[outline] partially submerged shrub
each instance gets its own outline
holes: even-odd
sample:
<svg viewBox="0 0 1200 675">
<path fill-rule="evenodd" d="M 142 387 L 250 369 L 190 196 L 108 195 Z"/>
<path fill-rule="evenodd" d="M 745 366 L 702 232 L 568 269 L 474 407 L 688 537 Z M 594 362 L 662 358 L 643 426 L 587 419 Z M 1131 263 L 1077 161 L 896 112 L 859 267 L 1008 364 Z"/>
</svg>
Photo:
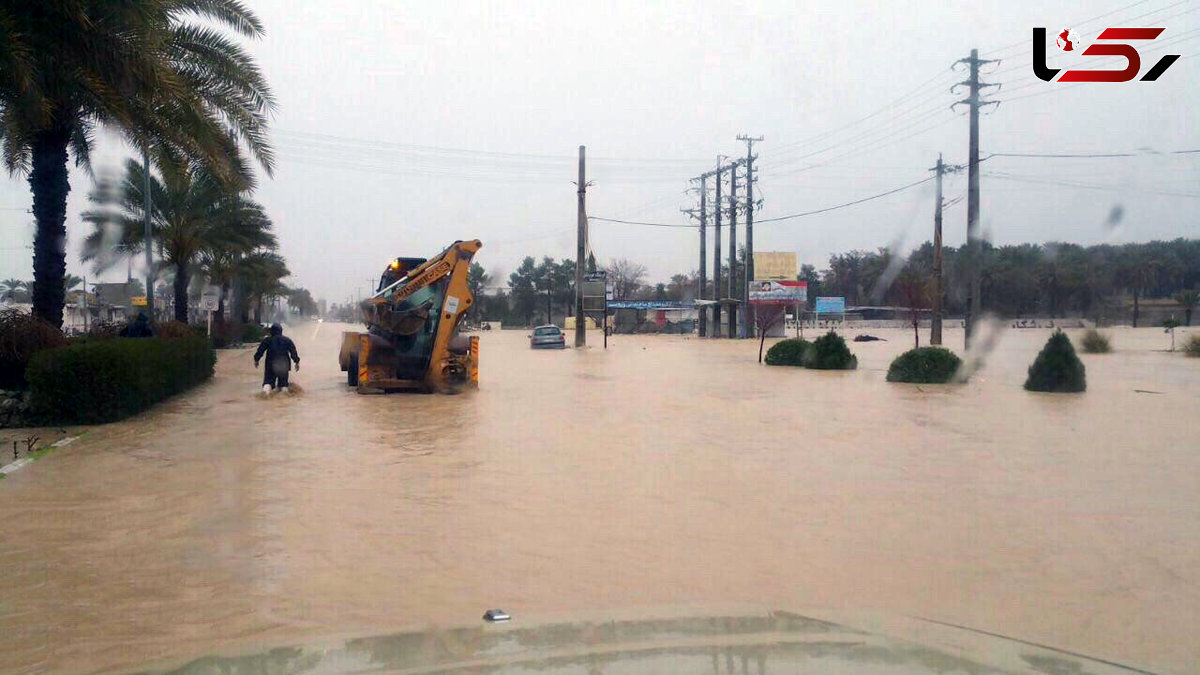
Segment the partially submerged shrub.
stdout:
<svg viewBox="0 0 1200 675">
<path fill-rule="evenodd" d="M 160 323 L 155 328 L 156 335 L 165 339 L 175 339 L 199 336 L 203 331 L 199 334 L 193 327 L 181 322 L 172 320 Z"/>
<path fill-rule="evenodd" d="M 1190 357 L 1200 357 L 1200 335 L 1192 335 L 1185 344 L 1183 349 L 1186 355 Z"/>
<path fill-rule="evenodd" d="M 257 343 L 266 338 L 268 333 L 267 329 L 260 325 L 255 323 L 248 323 L 243 326 L 241 337 L 242 341 L 246 343 Z"/>
<path fill-rule="evenodd" d="M 857 360 L 849 350 L 844 339 L 833 330 L 816 339 L 807 351 L 805 367 L 815 369 L 854 369 L 857 365 Z"/>
<path fill-rule="evenodd" d="M 26 385 L 25 375 L 28 364 L 33 355 L 40 351 L 67 345 L 67 339 L 58 328 L 29 314 L 13 309 L 0 310 L 0 389 L 23 389 Z"/>
<path fill-rule="evenodd" d="M 137 413 L 164 399 L 193 387 L 211 377 L 216 356 L 205 337 L 193 336 L 174 339 L 150 338 L 136 339 L 93 340 L 37 353 L 30 362 L 27 373 L 32 395 L 33 413 L 47 423 L 101 423 L 115 421 Z"/>
<path fill-rule="evenodd" d="M 946 383 L 952 380 L 962 363 L 961 359 L 952 352 L 944 348 L 931 346 L 909 350 L 899 356 L 891 363 L 886 378 L 890 382 L 925 383 Z"/>
<path fill-rule="evenodd" d="M 812 344 L 801 338 L 792 338 L 783 340 L 773 345 L 766 353 L 765 362 L 770 365 L 803 366 L 805 355 Z"/>
<path fill-rule="evenodd" d="M 1081 344 L 1082 350 L 1086 353 L 1107 353 L 1111 351 L 1111 344 L 1108 336 L 1099 332 L 1095 328 L 1090 328 L 1085 331 L 1081 339 Z"/>
<path fill-rule="evenodd" d="M 1025 389 L 1032 391 L 1053 392 L 1083 392 L 1086 388 L 1085 367 L 1076 354 L 1073 346 L 1068 337 L 1060 330 L 1056 330 L 1047 342 L 1029 369 Z"/>
</svg>

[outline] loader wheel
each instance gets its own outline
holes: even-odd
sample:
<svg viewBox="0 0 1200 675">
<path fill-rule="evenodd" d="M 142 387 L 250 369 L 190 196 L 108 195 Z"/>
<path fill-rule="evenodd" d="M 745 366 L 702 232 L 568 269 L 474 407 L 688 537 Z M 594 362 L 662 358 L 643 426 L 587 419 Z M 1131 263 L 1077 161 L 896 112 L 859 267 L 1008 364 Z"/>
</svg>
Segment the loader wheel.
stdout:
<svg viewBox="0 0 1200 675">
<path fill-rule="evenodd" d="M 352 355 L 348 357 L 347 378 L 347 386 L 357 386 L 358 382 L 358 360 L 357 355 Z"/>
</svg>

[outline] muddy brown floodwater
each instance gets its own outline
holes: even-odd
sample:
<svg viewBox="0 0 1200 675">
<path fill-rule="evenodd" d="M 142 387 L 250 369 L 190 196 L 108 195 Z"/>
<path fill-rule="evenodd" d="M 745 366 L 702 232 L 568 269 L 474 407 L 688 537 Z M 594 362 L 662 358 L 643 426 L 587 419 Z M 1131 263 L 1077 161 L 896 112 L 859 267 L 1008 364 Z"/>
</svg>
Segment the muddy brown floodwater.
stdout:
<svg viewBox="0 0 1200 675">
<path fill-rule="evenodd" d="M 605 350 L 529 351 L 523 331 L 482 333 L 481 389 L 470 395 L 364 397 L 347 390 L 335 362 L 341 326 L 308 324 L 290 329 L 303 357 L 302 395 L 259 401 L 250 350 L 222 352 L 214 382 L 127 422 L 105 426 L 0 482 L 0 671 L 118 670 L 305 640 L 475 622 L 486 607 L 503 607 L 515 616 L 736 602 L 791 609 L 838 608 L 931 618 L 1164 671 L 1198 672 L 1200 663 L 1200 360 L 1169 353 L 1162 329 L 1113 330 L 1114 354 L 1086 356 L 1089 388 L 1085 395 L 1035 395 L 1021 389 L 1025 370 L 1048 335 L 1046 330 L 1008 330 L 982 371 L 966 386 L 890 385 L 883 380 L 889 359 L 910 345 L 910 332 L 871 330 L 889 341 L 852 344 L 861 368 L 851 373 L 759 367 L 756 344 L 669 336 L 616 336 Z M 961 345 L 961 333 L 949 331 L 947 344 Z"/>
</svg>

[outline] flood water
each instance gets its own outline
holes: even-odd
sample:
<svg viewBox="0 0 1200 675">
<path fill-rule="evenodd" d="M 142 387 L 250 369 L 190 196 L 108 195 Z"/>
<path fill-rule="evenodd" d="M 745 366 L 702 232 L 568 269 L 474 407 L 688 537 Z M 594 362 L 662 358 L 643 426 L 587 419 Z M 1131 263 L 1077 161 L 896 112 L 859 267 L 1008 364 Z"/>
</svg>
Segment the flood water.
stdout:
<svg viewBox="0 0 1200 675">
<path fill-rule="evenodd" d="M 0 671 L 120 670 L 300 641 L 477 622 L 484 609 L 501 606 L 518 620 L 539 615 L 744 602 L 786 609 L 839 608 L 930 618 L 1168 672 L 1200 671 L 1200 360 L 1165 352 L 1171 339 L 1159 329 L 1113 329 L 1114 354 L 1084 355 L 1089 387 L 1085 395 L 1032 394 L 1020 387 L 1049 330 L 1008 330 L 973 381 L 963 386 L 895 385 L 883 381 L 889 359 L 911 346 L 911 331 L 871 330 L 889 341 L 853 344 L 859 371 L 823 372 L 759 366 L 754 341 L 715 341 L 677 336 L 619 336 L 586 350 L 529 351 L 523 330 L 482 332 L 480 390 L 467 395 L 357 396 L 335 363 L 342 326 L 306 324 L 289 329 L 302 356 L 301 395 L 258 400 L 260 377 L 249 350 L 222 352 L 213 383 L 126 422 L 102 427 L 0 482 Z M 950 330 L 947 345 L 961 346 L 961 333 Z"/>
</svg>

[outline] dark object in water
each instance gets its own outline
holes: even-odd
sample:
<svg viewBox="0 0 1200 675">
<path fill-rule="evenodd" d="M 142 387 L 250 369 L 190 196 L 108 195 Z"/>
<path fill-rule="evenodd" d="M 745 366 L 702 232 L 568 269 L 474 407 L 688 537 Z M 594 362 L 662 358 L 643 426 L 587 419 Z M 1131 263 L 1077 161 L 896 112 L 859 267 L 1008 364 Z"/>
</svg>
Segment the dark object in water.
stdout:
<svg viewBox="0 0 1200 675">
<path fill-rule="evenodd" d="M 874 336 L 868 334 L 864 334 L 853 337 L 853 341 L 857 342 L 886 341 L 885 339 Z"/>
<path fill-rule="evenodd" d="M 511 618 L 509 614 L 500 609 L 489 609 L 484 613 L 483 617 L 484 621 L 495 622 L 509 621 Z"/>
</svg>

